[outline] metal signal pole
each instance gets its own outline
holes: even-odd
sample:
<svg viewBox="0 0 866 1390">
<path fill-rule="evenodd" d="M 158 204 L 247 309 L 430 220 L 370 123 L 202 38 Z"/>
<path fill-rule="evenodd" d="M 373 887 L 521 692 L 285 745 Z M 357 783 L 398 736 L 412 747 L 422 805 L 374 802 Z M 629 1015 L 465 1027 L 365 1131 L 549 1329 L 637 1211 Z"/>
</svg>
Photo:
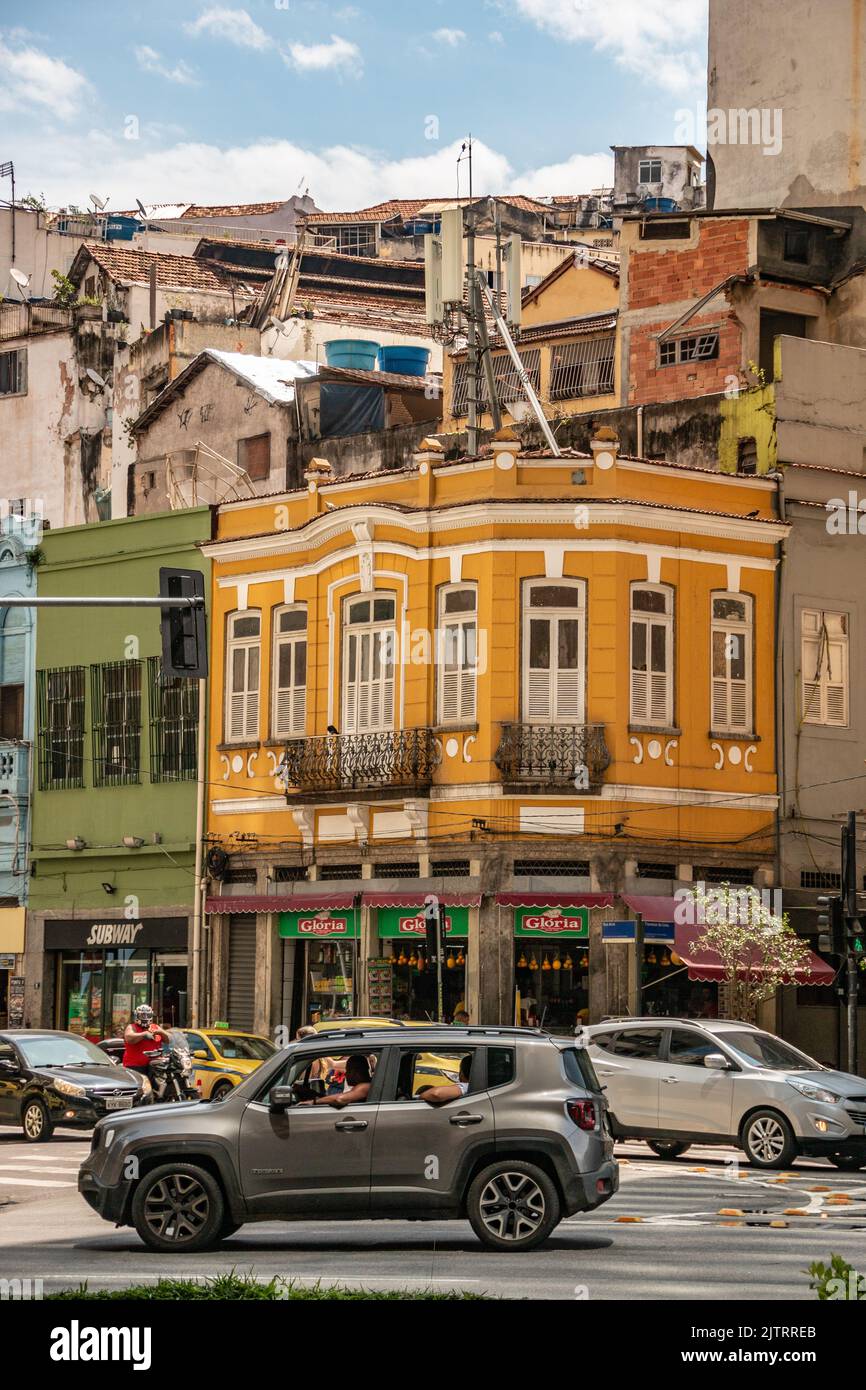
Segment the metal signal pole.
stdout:
<svg viewBox="0 0 866 1390">
<path fill-rule="evenodd" d="M 856 844 L 856 812 L 849 812 L 846 826 L 842 829 L 842 884 L 846 961 L 846 980 L 847 1048 L 848 1070 L 851 1074 L 856 1074 L 858 1059 L 858 1000 L 859 988 L 858 959 L 852 944 L 852 922 L 859 926 Z"/>
</svg>

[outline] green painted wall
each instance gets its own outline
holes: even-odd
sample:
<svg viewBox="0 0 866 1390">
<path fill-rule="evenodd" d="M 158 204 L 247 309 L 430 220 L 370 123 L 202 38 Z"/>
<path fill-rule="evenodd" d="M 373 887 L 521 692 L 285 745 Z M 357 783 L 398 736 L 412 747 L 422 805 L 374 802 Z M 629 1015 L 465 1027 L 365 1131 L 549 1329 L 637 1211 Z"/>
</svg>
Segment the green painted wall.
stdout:
<svg viewBox="0 0 866 1390">
<path fill-rule="evenodd" d="M 127 608 L 115 610 L 78 608 L 39 611 L 36 670 L 79 665 L 87 667 L 83 789 L 39 790 L 37 770 L 33 794 L 31 912 L 96 909 L 112 916 L 122 914 L 127 897 L 136 897 L 139 909 L 192 904 L 196 781 L 151 783 L 147 656 L 160 654 L 159 610 Z M 44 559 L 36 572 L 39 596 L 106 595 L 158 595 L 160 566 L 199 568 L 205 573 L 208 594 L 210 565 L 196 547 L 211 537 L 211 514 L 207 507 L 45 532 L 42 544 Z M 94 786 L 90 666 L 136 656 L 142 660 L 142 728 L 139 784 L 116 787 Z M 146 845 L 134 851 L 122 847 L 123 835 L 141 837 Z M 77 836 L 86 842 L 86 850 L 68 851 L 66 841 Z M 112 883 L 116 891 L 109 896 L 102 887 L 103 881 Z M 155 831 L 162 838 L 159 847 L 151 843 Z"/>
</svg>

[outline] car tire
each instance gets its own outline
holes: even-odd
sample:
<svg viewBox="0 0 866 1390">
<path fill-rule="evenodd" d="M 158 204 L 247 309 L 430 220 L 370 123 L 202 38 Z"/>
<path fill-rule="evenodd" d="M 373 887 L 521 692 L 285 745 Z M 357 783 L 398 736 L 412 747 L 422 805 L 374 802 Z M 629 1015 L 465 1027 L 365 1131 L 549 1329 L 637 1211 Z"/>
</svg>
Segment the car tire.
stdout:
<svg viewBox="0 0 866 1390">
<path fill-rule="evenodd" d="M 755 1168 L 767 1170 L 783 1169 L 789 1166 L 797 1155 L 798 1149 L 793 1133 L 786 1119 L 777 1111 L 770 1109 L 762 1109 L 751 1114 L 743 1125 L 741 1138 L 742 1146 L 750 1165 Z"/>
<path fill-rule="evenodd" d="M 688 1143 L 670 1140 L 647 1141 L 648 1146 L 659 1158 L 675 1159 L 687 1152 L 692 1145 Z"/>
<path fill-rule="evenodd" d="M 828 1155 L 829 1161 L 838 1169 L 842 1171 L 851 1172 L 859 1171 L 866 1167 L 866 1158 L 859 1158 L 855 1156 L 841 1155 Z"/>
<path fill-rule="evenodd" d="M 561 1214 L 560 1200 L 555 1185 L 543 1169 L 531 1163 L 517 1160 L 502 1160 L 489 1165 L 480 1171 L 470 1185 L 467 1196 L 467 1215 L 475 1234 L 486 1248 L 503 1252 L 520 1252 L 536 1248 L 547 1239 L 560 1220 Z"/>
<path fill-rule="evenodd" d="M 226 1205 L 220 1185 L 210 1172 L 194 1164 L 179 1162 L 160 1165 L 145 1175 L 138 1184 L 133 1195 L 131 1213 L 134 1226 L 141 1239 L 150 1249 L 164 1253 L 198 1252 L 212 1247 L 221 1240 L 226 1220 Z"/>
<path fill-rule="evenodd" d="M 51 1140 L 53 1133 L 53 1124 L 47 1108 L 43 1101 L 36 1097 L 32 1097 L 23 1104 L 21 1118 L 24 1137 L 26 1141 L 32 1143 L 47 1142 Z"/>
<path fill-rule="evenodd" d="M 218 1084 L 214 1087 L 210 1097 L 211 1102 L 220 1102 L 236 1088 L 229 1082 Z"/>
</svg>

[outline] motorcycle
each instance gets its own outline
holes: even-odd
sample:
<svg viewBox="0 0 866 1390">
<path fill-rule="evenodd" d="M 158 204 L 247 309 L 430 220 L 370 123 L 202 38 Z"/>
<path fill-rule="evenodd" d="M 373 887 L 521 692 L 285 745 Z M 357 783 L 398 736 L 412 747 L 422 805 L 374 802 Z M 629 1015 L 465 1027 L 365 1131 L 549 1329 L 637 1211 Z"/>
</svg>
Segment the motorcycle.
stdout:
<svg viewBox="0 0 866 1390">
<path fill-rule="evenodd" d="M 193 1083 L 193 1068 L 190 1050 L 185 1034 L 177 1029 L 170 1029 L 167 1034 L 168 1040 L 166 1048 L 149 1051 L 145 1054 L 149 1061 L 152 1092 L 151 1103 L 159 1104 L 195 1100 L 199 1098 L 199 1093 Z"/>
</svg>

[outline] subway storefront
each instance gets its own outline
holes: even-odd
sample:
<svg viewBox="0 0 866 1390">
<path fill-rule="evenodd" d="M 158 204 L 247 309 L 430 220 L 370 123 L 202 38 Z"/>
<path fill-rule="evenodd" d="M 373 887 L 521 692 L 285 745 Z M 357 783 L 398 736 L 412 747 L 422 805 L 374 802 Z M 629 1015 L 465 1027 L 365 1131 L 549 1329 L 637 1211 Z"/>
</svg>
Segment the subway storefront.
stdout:
<svg viewBox="0 0 866 1390">
<path fill-rule="evenodd" d="M 137 1005 L 150 1002 L 160 1022 L 181 1027 L 188 1023 L 187 970 L 188 918 L 182 917 L 131 919 L 81 918 L 44 920 L 44 949 L 53 959 L 55 991 L 54 1026 L 96 1040 L 122 1034 Z"/>
</svg>

